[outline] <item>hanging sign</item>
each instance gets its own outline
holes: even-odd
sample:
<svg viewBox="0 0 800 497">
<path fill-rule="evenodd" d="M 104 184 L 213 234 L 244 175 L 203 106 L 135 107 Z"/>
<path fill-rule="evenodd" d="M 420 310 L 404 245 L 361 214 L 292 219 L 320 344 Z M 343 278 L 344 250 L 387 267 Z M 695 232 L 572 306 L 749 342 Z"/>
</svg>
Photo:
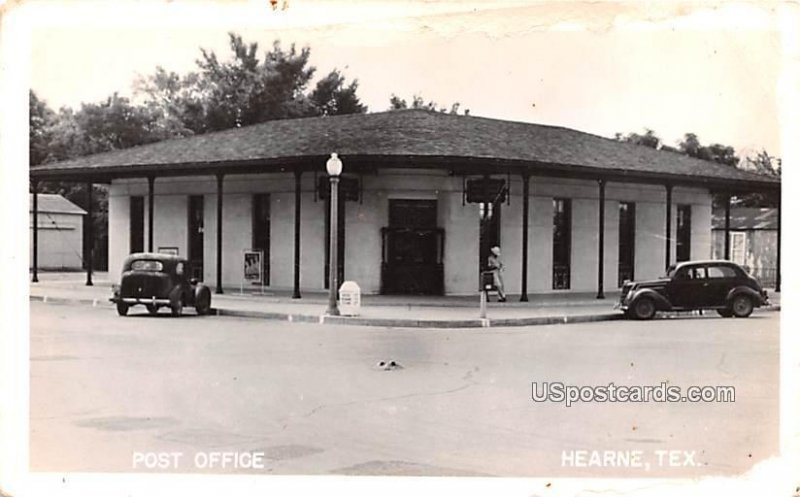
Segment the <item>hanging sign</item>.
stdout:
<svg viewBox="0 0 800 497">
<path fill-rule="evenodd" d="M 469 203 L 500 203 L 505 201 L 507 191 L 504 180 L 500 179 L 484 178 L 478 179 L 468 180 L 466 186 L 466 201 Z"/>
<path fill-rule="evenodd" d="M 359 179 L 350 177 L 340 177 L 338 192 L 341 199 L 348 201 L 358 201 L 360 197 L 360 184 Z M 324 200 L 328 198 L 330 193 L 330 181 L 328 176 L 321 176 L 318 181 L 318 192 L 319 198 Z"/>
</svg>

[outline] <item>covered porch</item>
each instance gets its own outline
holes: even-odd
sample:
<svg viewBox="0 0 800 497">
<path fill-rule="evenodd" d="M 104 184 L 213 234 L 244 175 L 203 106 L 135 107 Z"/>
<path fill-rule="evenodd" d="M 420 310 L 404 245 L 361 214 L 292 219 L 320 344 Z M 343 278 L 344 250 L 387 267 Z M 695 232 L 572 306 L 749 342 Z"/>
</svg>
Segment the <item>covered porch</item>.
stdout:
<svg viewBox="0 0 800 497">
<path fill-rule="evenodd" d="M 515 263 L 508 291 L 524 302 L 529 299 L 531 276 L 548 273 L 551 289 L 557 291 L 565 269 L 553 256 L 553 239 L 531 234 L 551 216 L 553 182 L 563 184 L 563 198 L 580 200 L 580 224 L 594 233 L 579 240 L 569 240 L 566 278 L 569 282 L 569 261 L 581 262 L 584 281 L 590 264 L 596 280 L 591 290 L 596 298 L 603 299 L 608 289 L 617 288 L 621 262 L 615 246 L 619 230 L 606 225 L 618 219 L 609 214 L 620 197 L 618 190 L 647 191 L 648 200 L 664 204 L 660 229 L 651 218 L 646 228 L 663 241 L 659 266 L 665 268 L 677 260 L 675 196 L 685 189 L 730 195 L 753 192 L 780 192 L 780 182 L 728 167 L 562 129 L 416 111 L 333 118 L 315 118 L 271 123 L 92 156 L 65 163 L 40 166 L 31 170 L 35 219 L 38 181 L 56 180 L 133 186 L 127 193 L 142 197 L 146 231 L 141 248 L 150 252 L 160 249 L 159 231 L 174 229 L 155 204 L 160 193 L 176 187 L 181 194 L 192 195 L 184 186 L 201 180 L 214 188 L 197 191 L 212 204 L 199 230 L 210 234 L 200 242 L 214 258 L 202 257 L 200 263 L 214 271 L 203 271 L 218 293 L 226 292 L 225 267 L 235 264 L 243 246 L 251 245 L 226 226 L 226 220 L 243 216 L 233 199 L 244 190 L 236 186 L 257 180 L 279 184 L 280 218 L 292 226 L 280 232 L 282 245 L 276 248 L 276 265 L 291 272 L 291 297 L 301 298 L 302 280 L 318 276 L 309 274 L 307 268 L 330 264 L 327 251 L 323 262 L 302 257 L 321 241 L 304 235 L 307 225 L 327 220 L 325 163 L 328 152 L 341 151 L 351 196 L 344 194 L 340 209 L 357 212 L 355 216 L 341 215 L 340 231 L 362 230 L 363 236 L 384 244 L 362 270 L 376 274 L 386 262 L 390 212 L 376 212 L 376 199 L 392 190 L 396 200 L 415 196 L 399 193 L 420 188 L 403 185 L 410 175 L 432 175 L 441 187 L 432 189 L 437 197 L 447 198 L 447 221 L 458 216 L 458 223 L 432 227 L 435 265 L 454 266 L 474 263 L 471 280 L 462 287 L 477 290 L 478 271 L 483 257 L 483 225 L 488 212 L 501 212 L 503 204 L 514 215 L 503 216 L 503 230 L 494 240 Z M 560 156 L 535 145 L 509 152 L 497 146 L 475 147 L 475 142 L 464 142 L 463 127 L 477 133 L 489 130 L 504 143 L 508 136 L 552 142 L 572 138 L 576 145 L 591 141 L 597 154 Z M 278 143 L 275 133 L 293 124 L 306 138 L 285 136 L 291 143 L 252 151 L 256 138 Z M 34 228 L 32 281 L 38 280 L 36 232 Z M 470 197 L 470 184 L 487 185 L 484 197 Z M 425 127 L 446 132 L 436 140 L 418 134 Z M 385 126 L 380 141 L 370 120 Z M 244 148 L 222 148 L 232 138 Z M 542 253 L 549 245 L 549 261 L 542 267 Z M 86 285 L 92 285 L 91 268 L 86 273 Z M 393 174 L 391 189 L 384 181 Z M 347 208 L 348 201 L 361 208 Z M 780 288 L 779 269 L 775 288 Z"/>
</svg>

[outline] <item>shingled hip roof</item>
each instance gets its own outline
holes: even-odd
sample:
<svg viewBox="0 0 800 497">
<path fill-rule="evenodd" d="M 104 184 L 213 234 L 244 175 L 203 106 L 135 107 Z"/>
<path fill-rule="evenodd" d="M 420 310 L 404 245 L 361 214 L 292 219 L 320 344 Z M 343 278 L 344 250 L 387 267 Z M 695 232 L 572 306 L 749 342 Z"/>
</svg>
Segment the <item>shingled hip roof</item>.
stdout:
<svg viewBox="0 0 800 497">
<path fill-rule="evenodd" d="M 51 194 L 39 193 L 37 200 L 37 208 L 38 212 L 45 213 L 74 214 L 85 215 L 87 212 L 61 195 L 55 194 Z M 29 212 L 33 212 L 33 194 L 29 194 Z"/>
<path fill-rule="evenodd" d="M 778 230 L 778 215 L 777 208 L 767 208 L 733 207 L 730 211 L 730 230 Z M 725 230 L 725 214 L 724 210 L 714 210 L 712 218 L 712 229 L 717 230 Z"/>
<path fill-rule="evenodd" d="M 217 168 L 217 172 L 236 172 L 237 166 L 251 166 L 320 160 L 320 170 L 324 167 L 324 157 L 336 151 L 345 161 L 349 158 L 373 158 L 376 163 L 387 160 L 426 161 L 431 164 L 441 158 L 444 167 L 457 171 L 461 164 L 497 165 L 500 173 L 503 165 L 527 168 L 531 174 L 543 173 L 558 168 L 586 173 L 611 174 L 639 177 L 659 177 L 711 182 L 746 183 L 778 190 L 779 180 L 711 162 L 699 160 L 680 154 L 622 142 L 566 128 L 469 116 L 453 115 L 421 110 L 404 110 L 375 113 L 272 121 L 250 126 L 144 145 L 30 168 L 33 178 L 103 175 L 110 177 L 146 171 L 158 174 L 190 167 Z"/>
</svg>

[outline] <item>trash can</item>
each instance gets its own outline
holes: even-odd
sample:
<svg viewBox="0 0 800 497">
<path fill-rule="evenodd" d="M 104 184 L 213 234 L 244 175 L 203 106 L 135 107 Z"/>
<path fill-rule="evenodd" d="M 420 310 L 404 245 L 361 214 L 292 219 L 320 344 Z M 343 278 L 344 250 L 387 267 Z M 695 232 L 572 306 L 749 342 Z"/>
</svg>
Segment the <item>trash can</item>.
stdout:
<svg viewBox="0 0 800 497">
<path fill-rule="evenodd" d="M 353 281 L 346 281 L 339 287 L 339 311 L 341 315 L 348 316 L 355 316 L 359 315 L 361 303 L 361 293 L 359 285 Z"/>
</svg>

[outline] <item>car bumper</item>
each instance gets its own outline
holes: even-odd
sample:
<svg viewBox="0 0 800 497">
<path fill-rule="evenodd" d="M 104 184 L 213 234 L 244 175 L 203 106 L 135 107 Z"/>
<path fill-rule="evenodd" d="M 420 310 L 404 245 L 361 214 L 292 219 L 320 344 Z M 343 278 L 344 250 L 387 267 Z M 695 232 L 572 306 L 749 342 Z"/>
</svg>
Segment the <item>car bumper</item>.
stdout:
<svg viewBox="0 0 800 497">
<path fill-rule="evenodd" d="M 158 298 L 153 297 L 149 298 L 119 297 L 114 297 L 109 300 L 116 303 L 122 302 L 131 305 L 139 304 L 150 305 L 170 305 L 171 303 L 170 299 Z"/>
<path fill-rule="evenodd" d="M 623 299 L 618 301 L 614 304 L 613 309 L 616 310 L 627 311 L 629 308 L 630 303 L 627 299 Z"/>
</svg>

